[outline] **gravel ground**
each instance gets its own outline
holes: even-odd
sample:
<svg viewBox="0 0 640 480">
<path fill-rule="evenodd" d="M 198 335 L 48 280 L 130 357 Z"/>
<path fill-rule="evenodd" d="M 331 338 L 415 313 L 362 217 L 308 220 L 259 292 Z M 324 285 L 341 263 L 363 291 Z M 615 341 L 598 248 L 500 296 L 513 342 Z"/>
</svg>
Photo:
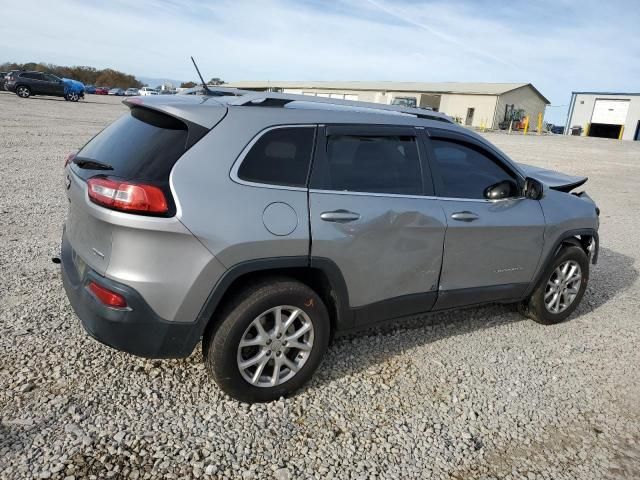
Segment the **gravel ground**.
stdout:
<svg viewBox="0 0 640 480">
<path fill-rule="evenodd" d="M 640 143 L 580 138 L 486 134 L 516 160 L 592 177 L 585 188 L 602 208 L 601 254 L 582 305 L 568 322 L 548 328 L 523 319 L 510 307 L 496 305 L 434 315 L 393 324 L 385 330 L 336 339 L 311 384 L 293 399 L 251 406 L 227 399 L 207 377 L 199 351 L 186 360 L 151 361 L 116 352 L 87 337 L 64 296 L 58 267 L 50 261 L 57 253 L 66 207 L 61 171 L 64 157 L 124 111 L 118 99 L 90 96 L 78 105 L 51 98 L 22 99 L 0 92 L 0 357 L 0 479 L 48 478 L 428 478 L 481 479 L 498 478 L 557 479 L 640 478 L 640 283 L 638 279 L 640 198 L 637 185 L 640 172 Z"/>
</svg>

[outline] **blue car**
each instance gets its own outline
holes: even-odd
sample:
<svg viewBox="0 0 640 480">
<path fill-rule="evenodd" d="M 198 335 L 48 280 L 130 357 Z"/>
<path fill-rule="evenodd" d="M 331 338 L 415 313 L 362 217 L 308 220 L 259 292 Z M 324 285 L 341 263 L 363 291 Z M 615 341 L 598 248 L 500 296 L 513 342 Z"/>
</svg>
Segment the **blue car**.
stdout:
<svg viewBox="0 0 640 480">
<path fill-rule="evenodd" d="M 84 83 L 75 80 L 64 78 L 62 79 L 64 86 L 64 98 L 69 101 L 77 102 L 80 98 L 84 98 L 85 88 Z"/>
</svg>

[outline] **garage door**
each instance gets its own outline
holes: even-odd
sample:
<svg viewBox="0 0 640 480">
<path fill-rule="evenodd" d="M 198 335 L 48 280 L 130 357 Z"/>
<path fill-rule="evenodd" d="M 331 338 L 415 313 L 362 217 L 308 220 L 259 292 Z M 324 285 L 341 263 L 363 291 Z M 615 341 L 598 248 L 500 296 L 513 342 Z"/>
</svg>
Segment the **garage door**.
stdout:
<svg viewBox="0 0 640 480">
<path fill-rule="evenodd" d="M 611 100 L 597 99 L 594 108 L 591 123 L 610 124 L 622 125 L 625 123 L 629 106 L 629 100 Z"/>
</svg>

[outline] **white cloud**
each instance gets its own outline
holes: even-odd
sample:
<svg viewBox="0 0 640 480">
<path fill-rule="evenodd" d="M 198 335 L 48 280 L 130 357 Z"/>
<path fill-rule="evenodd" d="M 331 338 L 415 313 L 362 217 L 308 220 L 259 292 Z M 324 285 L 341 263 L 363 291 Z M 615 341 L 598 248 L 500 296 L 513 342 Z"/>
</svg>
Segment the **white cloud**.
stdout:
<svg viewBox="0 0 640 480">
<path fill-rule="evenodd" d="M 42 1 L 33 3 L 30 16 L 7 0 L 0 0 L 3 19 L 0 40 L 1 60 L 31 61 L 111 67 L 139 75 L 188 79 L 196 78 L 188 56 L 195 55 L 205 77 L 219 76 L 227 80 L 258 79 L 376 80 L 533 82 L 554 104 L 567 104 L 571 90 L 638 90 L 640 45 L 636 32 L 640 17 L 636 2 L 575 2 L 567 0 L 543 2 L 435 1 L 344 0 L 330 3 L 310 0 L 302 2 L 293 0 L 200 2 L 193 0 L 139 0 L 131 3 L 117 0 L 104 4 L 74 0 Z M 552 116 L 554 121 L 562 121 L 560 108 Z"/>
</svg>

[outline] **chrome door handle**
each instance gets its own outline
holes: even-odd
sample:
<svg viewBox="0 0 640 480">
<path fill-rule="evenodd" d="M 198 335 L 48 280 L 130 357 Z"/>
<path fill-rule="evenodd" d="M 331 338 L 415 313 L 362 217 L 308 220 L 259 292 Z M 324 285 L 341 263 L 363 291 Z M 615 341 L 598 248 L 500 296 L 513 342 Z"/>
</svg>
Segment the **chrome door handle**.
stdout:
<svg viewBox="0 0 640 480">
<path fill-rule="evenodd" d="M 332 222 L 344 223 L 359 220 L 361 216 L 357 213 L 348 211 L 346 210 L 340 209 L 335 211 L 323 212 L 320 216 L 321 219 L 325 221 Z"/>
<path fill-rule="evenodd" d="M 475 220 L 479 218 L 480 217 L 476 214 L 472 212 L 468 211 L 464 211 L 460 212 L 456 212 L 451 215 L 451 218 L 458 221 L 470 222 Z"/>
</svg>

